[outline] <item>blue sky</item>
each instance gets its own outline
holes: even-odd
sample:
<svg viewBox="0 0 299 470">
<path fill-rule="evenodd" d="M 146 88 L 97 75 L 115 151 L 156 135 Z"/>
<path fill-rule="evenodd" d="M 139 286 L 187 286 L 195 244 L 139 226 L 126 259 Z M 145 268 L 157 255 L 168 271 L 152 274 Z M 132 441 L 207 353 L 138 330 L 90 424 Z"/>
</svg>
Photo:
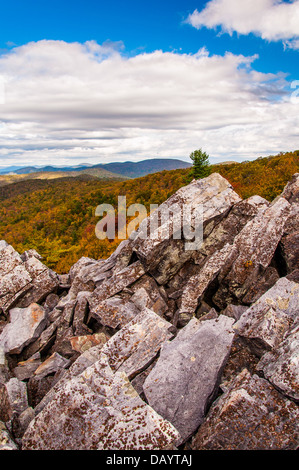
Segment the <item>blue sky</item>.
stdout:
<svg viewBox="0 0 299 470">
<path fill-rule="evenodd" d="M 0 33 L 0 166 L 16 164 L 66 164 L 86 161 L 92 163 L 162 157 L 174 157 L 188 160 L 188 155 L 196 148 L 202 147 L 209 152 L 212 161 L 235 160 L 239 161 L 298 148 L 298 101 L 295 94 L 299 77 L 299 1 L 262 0 L 158 1 L 118 0 L 112 1 L 80 0 L 47 2 L 17 0 L 1 4 Z"/>
</svg>

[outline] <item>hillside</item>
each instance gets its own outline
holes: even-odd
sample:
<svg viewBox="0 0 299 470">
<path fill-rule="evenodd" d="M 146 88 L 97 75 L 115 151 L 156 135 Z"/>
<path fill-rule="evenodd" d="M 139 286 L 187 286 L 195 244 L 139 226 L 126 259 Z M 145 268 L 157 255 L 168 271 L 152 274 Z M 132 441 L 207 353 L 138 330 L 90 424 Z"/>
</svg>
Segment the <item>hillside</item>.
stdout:
<svg viewBox="0 0 299 470">
<path fill-rule="evenodd" d="M 0 188 L 0 238 L 4 239 L 20 252 L 34 247 L 44 258 L 45 264 L 61 273 L 66 272 L 82 256 L 88 256 L 96 259 L 108 257 L 118 245 L 118 240 L 111 242 L 107 240 L 99 241 L 95 236 L 95 227 L 100 218 L 94 216 L 97 205 L 107 202 L 117 208 L 117 196 L 127 196 L 127 205 L 135 203 L 144 204 L 149 211 L 150 204 L 161 204 L 175 192 L 190 181 L 188 169 L 164 171 L 133 180 L 121 181 L 101 181 L 88 177 L 45 180 L 33 180 L 23 181 Z M 212 166 L 211 170 L 224 176 L 232 185 L 235 191 L 244 199 L 257 194 L 271 201 L 280 193 L 293 174 L 299 172 L 299 152 L 297 151 L 244 163 Z"/>
</svg>

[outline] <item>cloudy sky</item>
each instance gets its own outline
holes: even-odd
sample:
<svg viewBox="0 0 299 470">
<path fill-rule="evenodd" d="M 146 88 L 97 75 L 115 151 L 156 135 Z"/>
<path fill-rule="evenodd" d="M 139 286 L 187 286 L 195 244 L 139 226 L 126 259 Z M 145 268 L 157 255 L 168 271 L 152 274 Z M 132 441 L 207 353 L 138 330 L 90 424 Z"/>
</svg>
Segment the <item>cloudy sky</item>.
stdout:
<svg viewBox="0 0 299 470">
<path fill-rule="evenodd" d="M 16 0 L 1 6 L 0 29 L 0 166 L 25 165 L 100 163 L 116 161 L 137 161 L 149 158 L 179 158 L 185 160 L 194 149 L 201 148 L 209 153 L 211 162 L 230 160 L 242 161 L 299 148 L 299 0 L 194 0 L 115 0 L 111 2 L 99 0 L 54 0 L 47 2 L 32 0 Z"/>
</svg>

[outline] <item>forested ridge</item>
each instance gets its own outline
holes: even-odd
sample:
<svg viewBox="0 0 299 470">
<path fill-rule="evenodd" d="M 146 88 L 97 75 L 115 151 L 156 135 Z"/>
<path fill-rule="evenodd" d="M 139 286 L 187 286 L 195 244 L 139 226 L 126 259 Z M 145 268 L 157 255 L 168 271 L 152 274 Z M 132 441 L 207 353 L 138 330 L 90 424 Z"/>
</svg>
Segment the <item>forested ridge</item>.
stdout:
<svg viewBox="0 0 299 470">
<path fill-rule="evenodd" d="M 160 204 L 180 188 L 190 182 L 190 169 L 178 169 L 151 174 L 141 178 L 121 182 L 103 181 L 90 177 L 70 178 L 47 180 L 26 180 L 0 188 L 0 239 L 4 239 L 20 253 L 34 247 L 43 257 L 43 262 L 60 273 L 68 272 L 70 268 L 80 257 L 85 256 L 97 259 L 107 258 L 115 249 L 120 241 L 98 240 L 95 235 L 95 226 L 100 219 L 94 215 L 98 204 L 107 203 L 117 208 L 118 196 L 127 196 L 127 205 L 135 203 L 144 204 L 149 211 L 150 204 Z M 211 166 L 211 171 L 219 173 L 231 183 L 235 191 L 244 199 L 257 194 L 271 201 L 280 193 L 293 174 L 299 172 L 299 150 L 259 159 L 249 162 Z"/>
</svg>

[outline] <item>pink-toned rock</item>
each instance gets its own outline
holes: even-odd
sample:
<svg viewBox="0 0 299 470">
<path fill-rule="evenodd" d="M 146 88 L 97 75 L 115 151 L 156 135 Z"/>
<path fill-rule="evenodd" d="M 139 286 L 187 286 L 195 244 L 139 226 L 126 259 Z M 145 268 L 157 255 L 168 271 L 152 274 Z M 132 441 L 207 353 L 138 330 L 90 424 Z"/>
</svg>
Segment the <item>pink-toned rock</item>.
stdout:
<svg viewBox="0 0 299 470">
<path fill-rule="evenodd" d="M 70 338 L 71 345 L 73 350 L 79 352 L 80 354 L 86 351 L 92 347 L 98 345 L 103 345 L 110 339 L 103 333 L 95 333 L 97 334 L 81 336 L 77 336 Z"/>
</svg>

